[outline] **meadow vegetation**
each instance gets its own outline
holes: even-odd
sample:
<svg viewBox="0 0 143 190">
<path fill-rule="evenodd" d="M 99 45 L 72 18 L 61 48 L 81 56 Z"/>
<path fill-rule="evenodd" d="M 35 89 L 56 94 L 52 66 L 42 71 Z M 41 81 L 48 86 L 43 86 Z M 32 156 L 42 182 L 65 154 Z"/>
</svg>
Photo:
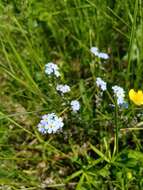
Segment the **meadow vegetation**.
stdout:
<svg viewBox="0 0 143 190">
<path fill-rule="evenodd" d="M 134 92 L 143 89 L 143 6 L 142 0 L 122 0 L 118 1 L 110 0 L 30 0 L 0 0 L 0 189 L 5 190 L 106 190 L 143 190 L 143 146 L 142 134 L 143 126 L 143 96 L 142 91 Z M 46 65 L 53 62 L 55 65 Z"/>
</svg>

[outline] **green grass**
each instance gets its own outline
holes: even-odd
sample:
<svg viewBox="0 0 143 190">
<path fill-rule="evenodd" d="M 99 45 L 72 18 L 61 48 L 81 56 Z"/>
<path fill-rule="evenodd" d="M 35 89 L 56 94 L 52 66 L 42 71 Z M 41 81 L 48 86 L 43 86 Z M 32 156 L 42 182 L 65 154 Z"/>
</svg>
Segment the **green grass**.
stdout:
<svg viewBox="0 0 143 190">
<path fill-rule="evenodd" d="M 58 1 L 46 0 L 36 1 L 38 0 L 20 1 L 12 0 L 10 1 L 0 1 L 0 188 L 4 190 L 10 189 L 15 190 L 21 189 L 26 190 L 44 190 L 48 189 L 59 190 L 108 190 L 136 190 L 143 189 L 143 168 L 142 113 L 142 107 L 137 107 L 130 102 L 128 96 L 128 92 L 130 88 L 143 89 L 143 69 L 142 65 L 143 61 L 143 4 L 141 0 L 122 0 L 118 1 L 108 0 L 64 0 Z M 39 123 L 41 116 L 53 112 L 64 118 L 64 126 L 62 132 L 54 134 L 41 135 L 37 130 L 37 124 Z M 128 109 L 122 109 L 118 108 L 112 90 L 113 85 L 118 85 L 124 88 L 126 95 L 126 100 L 129 104 Z M 55 62 L 60 68 L 62 74 L 60 79 L 49 78 L 44 71 L 44 65 L 49 62 Z M 91 46 L 97 46 L 100 50 L 109 54 L 110 58 L 106 62 L 100 64 L 100 60 L 90 53 Z M 56 92 L 55 88 L 58 83 L 64 83 L 71 86 L 71 93 L 62 97 Z M 102 97 L 100 94 L 100 90 L 95 83 L 96 77 L 102 77 L 108 84 L 108 91 L 104 92 Z M 73 99 L 78 99 L 82 105 L 79 113 L 73 114 L 70 109 L 69 102 Z M 115 109 L 110 106 L 112 103 L 116 105 Z"/>
</svg>

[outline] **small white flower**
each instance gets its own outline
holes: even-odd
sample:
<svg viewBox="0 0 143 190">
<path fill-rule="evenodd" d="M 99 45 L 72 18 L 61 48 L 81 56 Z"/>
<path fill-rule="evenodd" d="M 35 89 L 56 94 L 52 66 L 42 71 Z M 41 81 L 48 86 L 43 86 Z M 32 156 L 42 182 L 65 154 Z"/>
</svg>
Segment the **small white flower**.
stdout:
<svg viewBox="0 0 143 190">
<path fill-rule="evenodd" d="M 96 47 L 91 47 L 90 51 L 96 56 L 98 56 L 99 49 Z"/>
<path fill-rule="evenodd" d="M 96 80 L 96 85 L 101 88 L 102 91 L 105 91 L 107 88 L 107 83 L 104 81 L 99 77 L 97 77 Z"/>
<path fill-rule="evenodd" d="M 109 57 L 109 55 L 105 53 L 102 53 L 102 52 L 98 54 L 98 57 L 104 59 L 108 59 Z"/>
<path fill-rule="evenodd" d="M 49 114 L 42 116 L 42 118 L 40 122 L 37 127 L 38 127 L 38 131 L 44 134 L 49 133 L 49 134 L 57 132 L 57 130 L 61 129 L 62 128 L 64 124 L 61 117 L 56 116 L 56 114 L 54 113 L 50 113 L 52 114 Z"/>
<path fill-rule="evenodd" d="M 45 72 L 47 75 L 51 75 L 52 74 L 56 76 L 57 77 L 61 76 L 60 75 L 59 69 L 57 65 L 51 62 L 50 62 L 46 64 L 45 67 Z"/>
<path fill-rule="evenodd" d="M 125 96 L 125 92 L 123 88 L 119 86 L 116 85 L 112 87 L 114 94 L 118 95 L 116 96 L 120 96 L 124 97 Z"/>
<path fill-rule="evenodd" d="M 122 105 L 124 102 L 124 98 L 120 96 L 118 96 L 117 99 L 117 103 L 118 105 Z"/>
<path fill-rule="evenodd" d="M 110 58 L 109 57 L 109 55 L 107 53 L 99 52 L 99 49 L 96 47 L 91 47 L 90 51 L 96 56 L 99 58 L 106 59 Z"/>
<path fill-rule="evenodd" d="M 62 94 L 70 92 L 70 90 L 71 90 L 69 86 L 67 85 L 58 84 L 56 88 L 56 90 L 62 93 Z"/>
<path fill-rule="evenodd" d="M 80 107 L 80 105 L 79 101 L 75 100 L 72 100 L 70 104 L 71 104 L 71 109 L 72 107 L 73 112 L 75 112 L 79 111 Z"/>
<path fill-rule="evenodd" d="M 126 102 L 124 101 L 125 93 L 125 92 L 123 88 L 119 86 L 116 85 L 112 87 L 112 89 L 117 99 L 117 104 L 119 105 L 121 105 Z"/>
</svg>

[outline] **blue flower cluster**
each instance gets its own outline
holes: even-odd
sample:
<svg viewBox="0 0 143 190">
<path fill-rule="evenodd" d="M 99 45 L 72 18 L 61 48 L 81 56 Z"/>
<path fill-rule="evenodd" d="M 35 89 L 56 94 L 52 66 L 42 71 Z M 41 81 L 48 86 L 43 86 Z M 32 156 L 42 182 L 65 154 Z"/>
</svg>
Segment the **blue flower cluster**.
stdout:
<svg viewBox="0 0 143 190">
<path fill-rule="evenodd" d="M 57 116 L 55 113 L 51 113 L 49 114 L 43 115 L 41 120 L 37 126 L 39 132 L 43 134 L 49 134 L 54 133 L 60 130 L 64 125 L 62 118 Z M 59 67 L 54 63 L 50 62 L 45 65 L 45 73 L 48 75 L 52 76 L 52 75 L 57 77 L 61 76 L 60 72 L 59 71 Z M 60 91 L 61 95 L 63 95 L 71 91 L 70 86 L 61 84 L 57 84 L 56 89 L 59 93 Z M 77 112 L 80 108 L 80 104 L 77 100 L 73 100 L 70 105 L 73 112 Z"/>
<path fill-rule="evenodd" d="M 61 76 L 60 75 L 59 69 L 57 65 L 51 62 L 50 62 L 46 64 L 45 67 L 45 72 L 47 75 L 51 75 L 52 74 L 56 76 L 57 77 Z"/>
<path fill-rule="evenodd" d="M 96 85 L 101 88 L 102 91 L 105 91 L 107 88 L 107 83 L 104 81 L 99 77 L 97 77 L 96 80 Z"/>
<path fill-rule="evenodd" d="M 72 111 L 76 113 L 78 110 L 79 112 L 80 106 L 80 105 L 79 101 L 75 100 L 73 100 L 72 99 L 71 104 Z"/>
<path fill-rule="evenodd" d="M 71 90 L 69 86 L 67 85 L 58 84 L 56 88 L 56 90 L 63 94 L 70 92 L 70 90 Z"/>
<path fill-rule="evenodd" d="M 60 128 L 61 130 L 64 125 L 62 118 L 57 116 L 55 113 L 49 113 L 51 114 L 43 115 L 41 120 L 37 127 L 38 127 L 38 131 L 44 134 L 49 133 L 49 134 L 57 132 Z"/>
<path fill-rule="evenodd" d="M 125 92 L 123 88 L 119 86 L 116 85 L 112 87 L 112 89 L 114 93 L 115 97 L 116 95 L 117 100 L 117 104 L 120 105 L 124 104 L 125 103 L 124 99 L 125 95 Z"/>
<path fill-rule="evenodd" d="M 107 53 L 99 52 L 99 49 L 96 47 L 91 47 L 90 51 L 96 56 L 99 58 L 104 59 L 105 59 L 105 60 L 109 58 L 109 55 Z"/>
</svg>

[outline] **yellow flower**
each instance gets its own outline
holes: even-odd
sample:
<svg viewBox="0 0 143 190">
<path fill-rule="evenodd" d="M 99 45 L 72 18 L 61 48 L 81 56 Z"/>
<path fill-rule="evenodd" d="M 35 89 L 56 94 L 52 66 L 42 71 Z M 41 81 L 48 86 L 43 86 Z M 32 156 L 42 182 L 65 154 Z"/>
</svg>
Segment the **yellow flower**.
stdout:
<svg viewBox="0 0 143 190">
<path fill-rule="evenodd" d="M 137 105 L 143 105 L 143 94 L 142 90 L 140 90 L 136 91 L 138 92 L 134 91 L 134 89 L 131 89 L 129 92 L 129 96 L 130 100 L 131 100 Z"/>
</svg>

